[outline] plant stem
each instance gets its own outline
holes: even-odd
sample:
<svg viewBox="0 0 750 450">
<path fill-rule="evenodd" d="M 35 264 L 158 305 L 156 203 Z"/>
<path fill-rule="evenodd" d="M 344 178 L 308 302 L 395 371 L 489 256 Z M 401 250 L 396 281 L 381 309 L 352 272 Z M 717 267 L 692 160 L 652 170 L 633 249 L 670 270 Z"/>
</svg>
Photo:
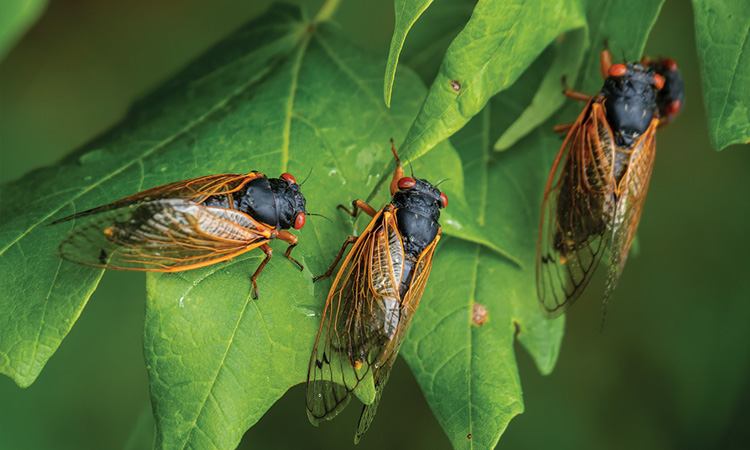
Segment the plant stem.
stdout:
<svg viewBox="0 0 750 450">
<path fill-rule="evenodd" d="M 313 22 L 320 22 L 324 21 L 329 20 L 336 10 L 341 0 L 326 0 L 326 1 L 318 12 Z"/>
</svg>

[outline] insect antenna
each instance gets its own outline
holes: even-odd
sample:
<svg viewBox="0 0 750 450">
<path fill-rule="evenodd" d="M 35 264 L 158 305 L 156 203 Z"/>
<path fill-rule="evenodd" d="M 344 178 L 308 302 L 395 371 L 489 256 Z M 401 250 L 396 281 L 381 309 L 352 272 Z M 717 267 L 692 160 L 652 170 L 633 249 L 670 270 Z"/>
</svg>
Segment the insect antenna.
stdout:
<svg viewBox="0 0 750 450">
<path fill-rule="evenodd" d="M 326 216 L 319 214 L 312 213 L 306 212 L 305 214 L 309 216 L 317 216 L 322 217 L 324 218 L 330 222 L 332 222 L 333 221 Z"/>
<path fill-rule="evenodd" d="M 303 181 L 303 182 L 298 185 L 301 186 L 307 181 L 310 176 L 313 169 L 313 167 L 312 166 L 308 174 L 304 180 Z"/>
</svg>

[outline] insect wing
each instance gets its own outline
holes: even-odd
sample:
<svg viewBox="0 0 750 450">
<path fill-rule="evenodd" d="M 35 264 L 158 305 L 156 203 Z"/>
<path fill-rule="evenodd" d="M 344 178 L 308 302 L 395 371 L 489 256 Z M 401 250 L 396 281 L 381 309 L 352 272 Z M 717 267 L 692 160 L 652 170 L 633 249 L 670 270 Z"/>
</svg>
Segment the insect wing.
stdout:
<svg viewBox="0 0 750 450">
<path fill-rule="evenodd" d="M 193 203 L 200 203 L 209 196 L 224 195 L 230 195 L 239 190 L 250 181 L 264 175 L 258 172 L 252 172 L 246 175 L 238 174 L 223 174 L 200 177 L 176 182 L 148 189 L 105 205 L 78 213 L 52 222 L 52 225 L 67 221 L 118 209 L 128 206 L 161 199 L 176 199 L 180 198 Z"/>
<path fill-rule="evenodd" d="M 615 156 L 612 132 L 607 122 L 601 105 L 596 98 L 589 102 L 570 130 L 556 158 L 549 176 L 545 190 L 537 249 L 536 275 L 538 297 L 544 313 L 551 318 L 563 313 L 579 296 L 588 283 L 610 240 L 610 235 L 606 232 L 614 213 L 614 180 L 613 169 Z"/>
<path fill-rule="evenodd" d="M 309 419 L 314 423 L 334 417 L 347 404 L 350 394 L 372 369 L 376 392 L 375 402 L 365 407 L 360 423 L 358 437 L 366 430 L 376 409 L 382 389 L 424 288 L 437 239 L 424 251 L 417 264 L 412 283 L 401 300 L 399 293 L 405 255 L 394 212 L 387 207 L 377 213 L 348 254 L 329 292 L 318 337 L 311 358 L 308 375 L 306 398 Z"/>
<path fill-rule="evenodd" d="M 658 119 L 654 119 L 647 130 L 634 146 L 632 154 L 625 174 L 619 184 L 616 206 L 612 225 L 609 267 L 606 281 L 603 307 L 605 314 L 608 302 L 625 265 L 629 251 L 636 233 L 645 201 L 655 156 L 655 141 L 656 131 L 659 125 Z"/>
<path fill-rule="evenodd" d="M 380 210 L 373 218 L 348 253 L 334 281 L 327 298 L 319 331 L 310 361 L 306 390 L 306 401 L 309 420 L 315 425 L 323 419 L 331 419 L 340 412 L 349 401 L 349 395 L 359 384 L 369 370 L 368 350 L 377 344 L 377 338 L 371 336 L 373 326 L 365 316 L 370 314 L 374 294 L 370 287 L 370 266 L 373 252 L 376 247 L 376 231 L 383 229 L 383 210 Z"/>
<path fill-rule="evenodd" d="M 359 441 L 369 428 L 375 415 L 385 386 L 387 382 L 394 362 L 420 300 L 424 291 L 431 268 L 435 248 L 440 238 L 439 230 L 436 238 L 421 254 L 416 264 L 416 269 L 410 285 L 404 297 L 401 308 L 399 324 L 390 348 L 386 348 L 382 355 L 383 360 L 375 370 L 374 376 L 376 395 L 372 403 L 363 407 L 355 436 L 355 444 Z"/>
<path fill-rule="evenodd" d="M 111 269 L 169 272 L 187 270 L 227 260 L 261 245 L 271 238 L 271 229 L 254 221 L 251 217 L 235 210 L 204 206 L 178 198 L 148 201 L 99 212 L 73 229 L 63 241 L 59 250 L 63 258 L 80 264 Z"/>
</svg>

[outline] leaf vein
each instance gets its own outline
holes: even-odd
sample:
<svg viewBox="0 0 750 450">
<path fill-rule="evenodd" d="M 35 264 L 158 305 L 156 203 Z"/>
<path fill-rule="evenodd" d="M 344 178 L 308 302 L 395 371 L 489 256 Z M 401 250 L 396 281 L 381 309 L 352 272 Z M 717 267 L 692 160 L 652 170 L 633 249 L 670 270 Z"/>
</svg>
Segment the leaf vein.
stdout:
<svg viewBox="0 0 750 450">
<path fill-rule="evenodd" d="M 714 139 L 715 142 L 719 142 L 718 135 L 721 129 L 721 125 L 724 121 L 724 116 L 729 97 L 737 72 L 737 68 L 740 59 L 745 50 L 745 47 L 748 41 L 748 34 L 750 31 L 750 25 L 749 25 L 744 34 L 745 38 L 738 54 L 732 72 L 732 76 L 725 92 L 721 111 L 718 117 L 718 122 L 717 126 L 713 127 Z"/>
</svg>

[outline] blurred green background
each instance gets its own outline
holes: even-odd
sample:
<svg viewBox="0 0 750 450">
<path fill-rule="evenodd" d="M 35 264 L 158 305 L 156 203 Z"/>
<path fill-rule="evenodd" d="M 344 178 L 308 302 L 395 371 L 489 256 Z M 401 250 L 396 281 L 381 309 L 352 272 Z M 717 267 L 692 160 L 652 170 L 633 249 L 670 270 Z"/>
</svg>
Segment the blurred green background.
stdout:
<svg viewBox="0 0 750 450">
<path fill-rule="evenodd" d="M 517 348 L 526 412 L 513 420 L 497 448 L 505 449 L 576 448 L 642 449 L 745 448 L 750 440 L 750 282 L 750 187 L 745 174 L 750 166 L 750 147 L 735 145 L 718 154 L 709 145 L 696 54 L 692 9 L 689 0 L 667 0 L 647 46 L 647 54 L 671 56 L 679 62 L 687 89 L 686 110 L 659 135 L 656 162 L 639 234 L 641 253 L 630 260 L 617 289 L 604 332 L 599 334 L 600 303 L 597 293 L 581 299 L 568 317 L 567 331 L 557 367 L 551 376 L 541 377 L 523 348 Z M 0 181 L 8 182 L 37 167 L 50 164 L 120 120 L 132 102 L 238 26 L 262 12 L 271 1 L 132 1 L 56 0 L 0 65 Z M 146 371 L 141 346 L 145 293 L 143 274 L 108 272 L 75 327 L 32 387 L 21 391 L 9 378 L 0 377 L 0 449 L 150 449 L 152 427 Z M 398 360 L 372 429 L 357 448 L 450 448 L 449 442 L 431 413 L 406 364 Z M 317 429 L 306 420 L 302 386 L 295 387 L 245 436 L 241 448 L 350 448 L 360 408 L 353 404 L 340 418 Z M 359 45 L 384 57 L 393 27 L 393 1 L 344 1 L 335 17 Z M 312 15 L 322 2 L 300 0 Z"/>
</svg>

